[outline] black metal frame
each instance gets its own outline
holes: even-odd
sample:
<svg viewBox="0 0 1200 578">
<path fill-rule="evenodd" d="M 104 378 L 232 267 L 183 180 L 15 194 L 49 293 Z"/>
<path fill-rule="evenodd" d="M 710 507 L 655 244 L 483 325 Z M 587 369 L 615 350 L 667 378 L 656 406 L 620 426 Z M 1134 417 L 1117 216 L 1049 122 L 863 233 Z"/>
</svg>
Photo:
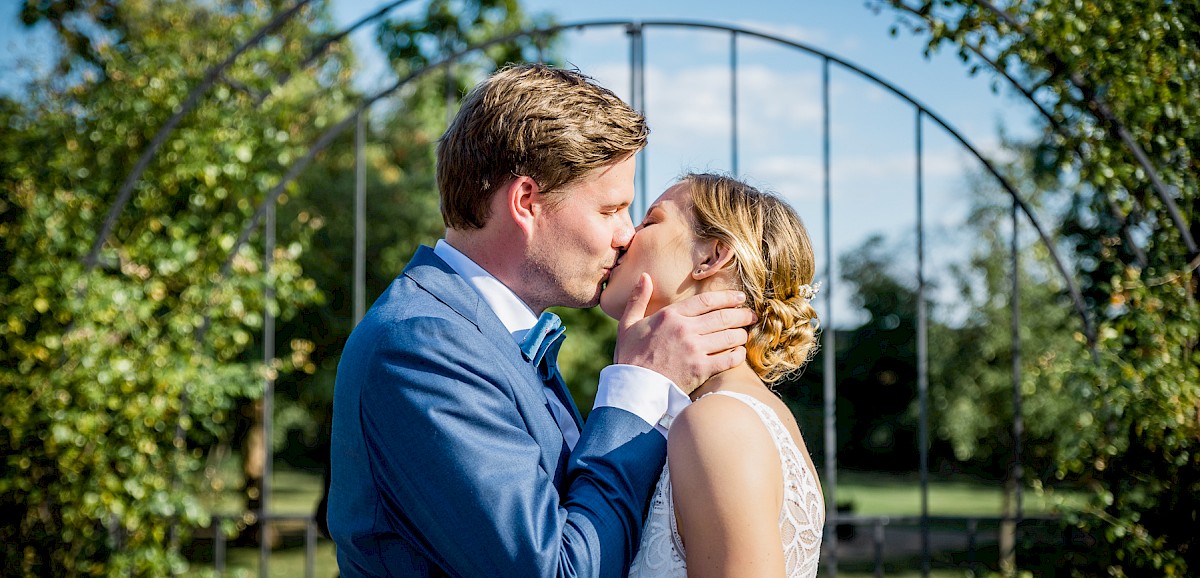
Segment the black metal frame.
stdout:
<svg viewBox="0 0 1200 578">
<path fill-rule="evenodd" d="M 275 205 L 284 188 L 302 172 L 314 158 L 352 124 L 356 124 L 356 152 L 354 298 L 355 321 L 360 320 L 365 309 L 365 169 L 362 156 L 365 115 L 371 107 L 413 81 L 487 47 L 521 38 L 541 39 L 560 32 L 609 27 L 624 27 L 630 42 L 631 106 L 645 112 L 645 31 L 651 28 L 685 28 L 730 34 L 731 116 L 731 163 L 734 175 L 738 172 L 738 37 L 743 36 L 764 40 L 820 58 L 822 66 L 822 160 L 826 254 L 825 284 L 826 296 L 825 327 L 832 327 L 833 259 L 831 245 L 830 68 L 835 65 L 875 84 L 911 105 L 915 111 L 915 143 L 917 227 L 919 444 L 921 479 L 921 515 L 915 519 L 921 527 L 924 576 L 930 570 L 928 492 L 928 364 L 924 226 L 923 128 L 927 119 L 951 136 L 988 171 L 1012 199 L 1012 308 L 1014 435 L 1015 444 L 1010 473 L 1017 487 L 1016 520 L 1022 520 L 1021 420 L 1018 255 L 1021 216 L 1034 230 L 1047 249 L 1069 293 L 1094 354 L 1094 326 L 1075 281 L 1059 257 L 1054 243 L 1019 192 L 976 147 L 941 117 L 900 88 L 862 67 L 808 44 L 742 27 L 691 20 L 590 20 L 527 30 L 494 38 L 445 57 L 396 81 L 393 85 L 364 99 L 355 110 L 323 133 L 268 193 L 240 234 L 221 272 L 227 276 L 233 259 L 264 220 L 264 265 L 269 273 L 275 239 Z M 195 106 L 237 56 L 280 25 L 311 0 L 298 0 L 208 73 L 181 108 L 158 132 L 125 182 L 84 265 L 93 267 L 130 190 L 179 120 Z M 872 525 L 879 537 L 883 525 L 900 523 L 900 519 L 839 516 L 836 506 L 835 366 L 832 354 L 825 356 L 825 492 L 828 516 L 825 536 L 834 537 L 837 524 L 850 523 Z M 266 457 L 261 510 L 255 514 L 262 524 L 293 519 L 306 519 L 309 566 L 307 575 L 311 577 L 311 560 L 317 532 L 311 516 L 270 514 L 272 461 L 269 433 L 264 438 Z M 352 30 L 384 16 L 406 0 L 391 2 L 322 43 L 304 63 L 311 64 L 333 42 L 342 39 Z M 274 318 L 268 307 L 264 315 L 264 361 L 268 363 L 275 355 Z M 634 208 L 644 210 L 647 204 L 645 149 L 638 164 L 639 201 Z M 274 383 L 268 378 L 264 395 L 264 427 L 270 433 L 272 426 Z M 837 539 L 826 540 L 829 576 L 837 576 Z M 260 575 L 267 576 L 270 548 L 264 539 L 260 557 Z M 224 536 L 217 530 L 218 572 L 224 569 Z M 834 331 L 823 333 L 824 348 L 834 350 Z M 963 518 L 971 529 L 988 518 Z M 207 322 L 196 334 L 197 341 L 203 340 Z M 272 299 L 273 288 L 267 287 L 267 301 Z"/>
</svg>

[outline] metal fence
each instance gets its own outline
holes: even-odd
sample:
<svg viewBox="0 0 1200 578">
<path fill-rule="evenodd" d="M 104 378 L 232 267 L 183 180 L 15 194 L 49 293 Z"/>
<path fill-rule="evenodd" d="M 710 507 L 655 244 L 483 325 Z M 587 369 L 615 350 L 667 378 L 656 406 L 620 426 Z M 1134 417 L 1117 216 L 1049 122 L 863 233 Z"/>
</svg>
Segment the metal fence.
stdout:
<svg viewBox="0 0 1200 578">
<path fill-rule="evenodd" d="M 830 104 L 830 70 L 836 68 L 866 80 L 911 107 L 915 139 L 913 201 L 916 207 L 917 317 L 917 381 L 919 416 L 920 515 L 913 517 L 868 517 L 838 514 L 836 506 L 837 467 L 835 409 L 837 373 L 833 354 L 824 356 L 824 426 L 825 456 L 823 485 L 827 504 L 827 547 L 823 556 L 828 576 L 837 576 L 841 540 L 833 539 L 840 527 L 870 532 L 876 575 L 882 575 L 889 528 L 914 527 L 918 530 L 919 557 L 923 576 L 931 571 L 931 537 L 934 527 L 944 528 L 948 523 L 967 540 L 966 551 L 974 554 L 981 528 L 1000 528 L 1001 518 L 964 518 L 936 517 L 929 514 L 929 438 L 928 361 L 925 258 L 924 135 L 928 128 L 939 130 L 959 144 L 1011 198 L 1012 335 L 1013 437 L 1016 441 L 1009 476 L 1016 481 L 1016 517 L 1008 521 L 1018 525 L 1033 519 L 1022 516 L 1021 395 L 1020 290 L 1015 272 L 1019 269 L 1019 234 L 1023 225 L 1033 230 L 1052 258 L 1091 342 L 1093 328 L 1076 284 L 1039 219 L 1017 189 L 969 140 L 929 107 L 894 84 L 865 69 L 810 44 L 746 28 L 718 23 L 677 20 L 606 20 L 569 23 L 510 34 L 478 44 L 417 71 L 363 100 L 353 112 L 328 130 L 269 193 L 260 210 L 264 221 L 266 243 L 265 264 L 269 268 L 275 237 L 274 206 L 279 194 L 335 137 L 353 124 L 357 125 L 355 208 L 354 310 L 356 323 L 365 311 L 365 216 L 364 117 L 372 105 L 390 96 L 409 83 L 483 48 L 519 38 L 543 38 L 563 32 L 616 27 L 624 30 L 628 38 L 631 106 L 645 112 L 645 37 L 650 30 L 672 28 L 728 34 L 731 111 L 731 165 L 735 174 L 738 169 L 738 44 L 740 38 L 756 38 L 818 59 L 821 66 L 823 218 L 827 266 L 822 281 L 827 295 L 823 326 L 833 326 L 833 296 L 838 289 L 832 278 Z M 271 501 L 270 484 L 264 484 L 259 521 L 305 521 L 307 572 L 311 577 L 317 537 L 312 516 L 268 514 Z M 265 313 L 263 358 L 268 361 L 275 357 L 274 320 L 269 309 Z M 270 433 L 274 391 L 272 382 L 267 381 L 264 402 L 264 427 Z M 642 151 L 637 176 L 641 207 L 647 206 L 646 164 Z M 219 530 L 213 538 L 217 571 L 225 567 L 225 541 Z M 262 542 L 259 574 L 268 576 L 270 555 L 269 544 Z M 394 2 L 351 26 L 355 28 L 386 14 Z M 826 331 L 823 338 L 825 351 L 834 351 L 834 332 Z M 271 448 L 267 442 L 265 480 L 271 480 Z M 249 227 L 258 227 L 257 213 Z M 216 516 L 215 523 L 232 516 Z"/>
<path fill-rule="evenodd" d="M 1025 516 L 1018 522 L 1016 518 L 955 516 L 878 516 L 842 515 L 825 536 L 826 552 L 836 544 L 843 552 L 841 558 L 843 566 L 852 567 L 858 574 L 869 573 L 881 578 L 887 574 L 889 564 L 909 565 L 924 555 L 920 535 L 927 531 L 942 557 L 937 564 L 939 568 L 960 570 L 977 576 L 984 575 L 995 567 L 995 554 L 990 547 L 999 543 L 1004 523 L 1016 525 L 1015 537 L 1019 542 L 1024 535 L 1050 546 L 1065 545 L 1069 537 L 1059 535 L 1058 518 L 1043 516 Z M 329 543 L 329 539 L 319 535 L 315 518 L 305 514 L 272 514 L 260 519 L 269 525 L 280 523 L 303 524 L 304 578 L 317 577 L 317 547 L 319 542 Z M 212 568 L 223 577 L 228 570 L 228 540 L 220 529 L 221 523 L 245 518 L 237 515 L 215 515 L 212 519 Z M 263 549 L 259 561 L 260 575 L 269 574 L 269 549 Z M 826 576 L 831 571 L 826 565 Z"/>
</svg>

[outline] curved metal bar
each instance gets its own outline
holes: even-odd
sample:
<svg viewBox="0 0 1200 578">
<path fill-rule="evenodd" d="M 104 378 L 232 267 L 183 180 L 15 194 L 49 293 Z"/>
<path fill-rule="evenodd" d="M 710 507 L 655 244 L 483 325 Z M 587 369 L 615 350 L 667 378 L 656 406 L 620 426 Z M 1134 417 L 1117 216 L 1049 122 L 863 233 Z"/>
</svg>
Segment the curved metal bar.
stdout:
<svg viewBox="0 0 1200 578">
<path fill-rule="evenodd" d="M 1084 323 L 1084 332 L 1090 348 L 1095 349 L 1097 339 L 1094 325 L 1088 313 L 1080 291 L 1058 254 L 1050 238 L 1030 207 L 1013 186 L 971 143 L 945 120 L 914 97 L 898 87 L 857 65 L 802 42 L 779 37 L 771 34 L 743 28 L 701 21 L 683 20 L 648 20 L 641 23 L 643 27 L 655 26 L 700 28 L 732 32 L 747 36 L 755 37 L 791 47 L 837 64 L 888 90 L 897 97 L 908 102 L 940 126 L 974 156 L 1002 185 L 1006 191 L 1016 202 L 1038 234 L 1051 256 L 1056 268 L 1066 284 L 1076 310 Z"/>
<path fill-rule="evenodd" d="M 295 163 L 284 177 L 267 195 L 243 230 L 222 269 L 222 277 L 228 273 L 234 256 L 247 241 L 265 212 L 265 204 L 276 200 L 286 185 L 296 178 L 315 156 L 352 123 L 362 111 L 411 82 L 468 54 L 495 45 L 530 36 L 554 34 L 566 30 L 612 26 L 631 27 L 681 27 L 706 29 L 729 32 L 770 41 L 799 50 L 834 63 L 869 80 L 915 107 L 940 126 L 976 158 L 1000 183 L 1017 204 L 1037 233 L 1051 256 L 1055 266 L 1066 284 L 1076 310 L 1084 324 L 1084 332 L 1090 347 L 1094 349 L 1096 342 L 1095 328 L 1084 303 L 1081 292 L 1068 272 L 1053 243 L 1031 208 L 1007 179 L 962 135 L 947 122 L 917 99 L 898 87 L 857 65 L 805 43 L 746 28 L 693 20 L 589 20 L 562 24 L 512 33 L 467 47 L 401 79 L 391 86 L 366 99 L 349 115 L 324 133 L 303 157 Z"/>
<path fill-rule="evenodd" d="M 1039 221 L 1035 217 L 1033 211 L 1008 180 L 964 138 L 946 124 L 944 120 L 924 108 L 927 117 L 940 125 L 978 159 L 993 176 L 997 179 L 1010 195 L 1031 224 L 1046 247 L 1057 269 L 1066 283 L 1074 305 L 1084 324 L 1084 332 L 1094 357 L 1096 353 L 1097 339 L 1095 327 L 1088 313 L 1080 291 L 1073 279 L 1068 273 L 1051 240 Z"/>
<path fill-rule="evenodd" d="M 266 36 L 279 27 L 312 0 L 298 0 L 295 5 L 277 16 L 236 49 L 219 64 L 207 70 L 202 81 L 191 90 L 183 104 L 179 108 L 158 131 L 148 146 L 144 149 L 135 166 L 124 182 L 89 252 L 83 262 L 85 272 L 91 272 L 98 262 L 100 251 L 115 227 L 116 221 L 131 197 L 134 187 L 161 147 L 185 115 L 189 113 L 200 101 L 203 96 L 242 53 L 263 40 Z"/>
<path fill-rule="evenodd" d="M 295 162 L 284 176 L 266 195 L 247 224 L 242 230 L 221 269 L 220 276 L 223 277 L 229 273 L 234 257 L 247 242 L 266 212 L 267 205 L 275 203 L 285 187 L 292 181 L 338 136 L 357 120 L 358 116 L 377 102 L 394 93 L 411 82 L 421 78 L 427 74 L 443 68 L 469 54 L 503 43 L 530 36 L 553 34 L 564 29 L 580 27 L 580 24 L 564 24 L 542 28 L 515 32 L 488 40 L 453 53 L 437 61 L 398 80 L 393 84 L 364 100 L 348 115 L 323 133 L 309 149 L 306 154 Z M 604 25 L 627 25 L 627 21 L 604 21 Z"/>
<path fill-rule="evenodd" d="M 313 48 L 309 55 L 295 70 L 302 70 L 306 69 L 328 50 L 330 46 L 340 41 L 364 25 L 382 17 L 400 5 L 411 0 L 394 0 L 378 8 L 375 12 L 365 16 L 343 29 L 328 36 Z M 274 84 L 278 86 L 286 83 L 295 71 L 291 70 L 282 73 L 276 77 Z M 267 96 L 263 95 L 259 103 Z"/>
<path fill-rule="evenodd" d="M 1157 171 L 1142 148 L 1136 141 L 1123 122 L 1118 118 L 1109 105 L 1093 86 L 1089 84 L 1077 70 L 1072 70 L 1058 53 L 1047 47 L 1039 45 L 1034 41 L 1035 45 L 1047 59 L 1055 73 L 1062 74 L 1083 96 L 1085 102 L 1092 111 L 1093 117 L 1109 127 L 1109 132 L 1114 133 L 1125 146 L 1148 177 L 1155 192 L 1158 196 L 1178 230 L 1191 256 L 1200 253 L 1200 249 L 1191 234 L 1189 226 L 1180 213 L 1178 207 Z M 976 3 L 1019 31 L 1023 35 L 1032 40 L 1033 36 L 1026 25 L 988 0 L 975 0 Z"/>
<path fill-rule="evenodd" d="M 877 84 L 915 107 L 940 126 L 974 156 L 1001 184 L 1017 204 L 1037 233 L 1051 256 L 1056 268 L 1066 283 L 1074 305 L 1084 324 L 1084 332 L 1090 347 L 1094 349 L 1096 342 L 1095 329 L 1074 279 L 1069 275 L 1050 238 L 1030 207 L 1007 179 L 964 137 L 946 121 L 908 93 L 859 66 L 804 43 L 749 29 L 699 21 L 675 20 L 653 20 L 638 22 L 627 20 L 594 20 L 569 23 L 513 33 L 466 48 L 411 74 L 366 100 L 353 112 L 322 135 L 305 156 L 296 162 L 285 176 L 268 194 L 240 235 L 222 268 L 221 275 L 227 275 L 234 256 L 247 241 L 265 212 L 265 203 L 274 202 L 287 184 L 294 180 L 311 161 L 364 110 L 408 83 L 465 55 L 498 44 L 529 36 L 553 34 L 565 30 L 612 26 L 633 26 L 688 27 L 734 32 L 786 45 L 837 64 Z"/>
<path fill-rule="evenodd" d="M 993 71 L 1001 76 L 1033 106 L 1051 126 L 1056 133 L 1063 134 L 1064 128 L 1057 118 L 1049 111 L 1034 97 L 1033 93 L 1037 88 L 1031 89 L 1024 86 L 999 63 L 985 54 L 979 46 L 964 44 L 963 47 L 968 49 L 978 58 L 989 66 Z M 1139 265 L 1146 267 L 1148 263 L 1144 250 L 1136 243 L 1131 231 L 1131 226 L 1126 216 L 1120 212 L 1119 208 L 1109 198 L 1109 208 L 1113 216 L 1120 224 L 1122 232 Z M 890 4 L 896 9 L 906 12 L 923 20 L 927 18 L 921 15 L 919 10 L 908 5 L 899 0 L 890 0 Z M 1086 158 L 1085 153 L 1077 142 L 1074 147 L 1075 154 L 1082 160 Z"/>
</svg>

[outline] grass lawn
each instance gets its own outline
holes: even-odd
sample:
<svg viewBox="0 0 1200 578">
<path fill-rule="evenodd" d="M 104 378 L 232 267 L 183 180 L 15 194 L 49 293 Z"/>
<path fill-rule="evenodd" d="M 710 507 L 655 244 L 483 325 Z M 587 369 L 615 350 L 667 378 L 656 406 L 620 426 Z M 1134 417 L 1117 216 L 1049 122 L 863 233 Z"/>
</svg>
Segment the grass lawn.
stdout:
<svg viewBox="0 0 1200 578">
<path fill-rule="evenodd" d="M 861 515 L 920 515 L 920 478 L 915 474 L 890 474 L 871 472 L 839 471 L 836 498 L 839 503 L 853 501 L 854 513 Z M 985 482 L 967 479 L 931 479 L 929 483 L 929 510 L 931 515 L 970 516 L 999 516 L 1002 512 L 1003 489 L 1001 482 Z M 1061 505 L 1076 505 L 1082 503 L 1082 495 L 1066 492 L 1051 492 L 1039 493 L 1027 488 L 1023 493 L 1023 510 L 1025 515 L 1056 514 Z"/>
<path fill-rule="evenodd" d="M 837 501 L 854 501 L 854 513 L 862 515 L 917 515 L 920 510 L 920 490 L 918 476 L 842 471 L 838 477 Z M 1001 512 L 1002 489 L 999 482 L 988 483 L 972 480 L 936 479 L 930 482 L 930 512 L 935 515 L 997 516 Z M 272 512 L 290 514 L 312 512 L 320 496 L 322 479 L 318 474 L 278 467 L 273 474 Z M 305 574 L 305 553 L 302 541 L 292 541 L 273 552 L 269 563 L 270 575 L 285 578 L 303 578 Z M 227 551 L 225 577 L 258 577 L 259 550 L 254 547 L 234 547 L 231 543 Z M 1073 494 L 1037 495 L 1031 490 L 1024 494 L 1025 514 L 1054 513 L 1060 503 L 1080 500 Z M 326 578 L 336 575 L 336 562 L 332 543 L 323 539 L 318 541 L 314 576 Z M 234 492 L 227 492 L 214 505 L 214 510 L 223 513 L 238 512 L 244 501 Z M 205 560 L 194 562 L 188 576 L 206 576 L 214 574 L 210 556 L 199 556 Z M 892 578 L 915 578 L 920 576 L 919 568 L 891 570 L 884 574 Z M 840 568 L 838 576 L 850 578 L 864 578 L 875 575 L 871 572 L 855 572 Z M 963 571 L 935 570 L 930 574 L 936 578 L 962 577 Z M 238 487 L 230 482 L 226 487 Z"/>
</svg>

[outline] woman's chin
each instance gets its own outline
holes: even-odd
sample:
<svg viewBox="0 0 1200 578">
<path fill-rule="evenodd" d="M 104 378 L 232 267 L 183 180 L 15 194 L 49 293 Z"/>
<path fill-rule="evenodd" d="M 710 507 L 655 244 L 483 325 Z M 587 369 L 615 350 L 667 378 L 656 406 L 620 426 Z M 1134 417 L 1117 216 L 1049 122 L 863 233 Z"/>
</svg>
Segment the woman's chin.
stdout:
<svg viewBox="0 0 1200 578">
<path fill-rule="evenodd" d="M 614 319 L 620 319 L 624 311 L 624 306 L 627 299 L 621 299 L 616 295 L 617 289 L 609 284 L 604 289 L 601 295 L 599 306 L 604 313 Z"/>
</svg>

